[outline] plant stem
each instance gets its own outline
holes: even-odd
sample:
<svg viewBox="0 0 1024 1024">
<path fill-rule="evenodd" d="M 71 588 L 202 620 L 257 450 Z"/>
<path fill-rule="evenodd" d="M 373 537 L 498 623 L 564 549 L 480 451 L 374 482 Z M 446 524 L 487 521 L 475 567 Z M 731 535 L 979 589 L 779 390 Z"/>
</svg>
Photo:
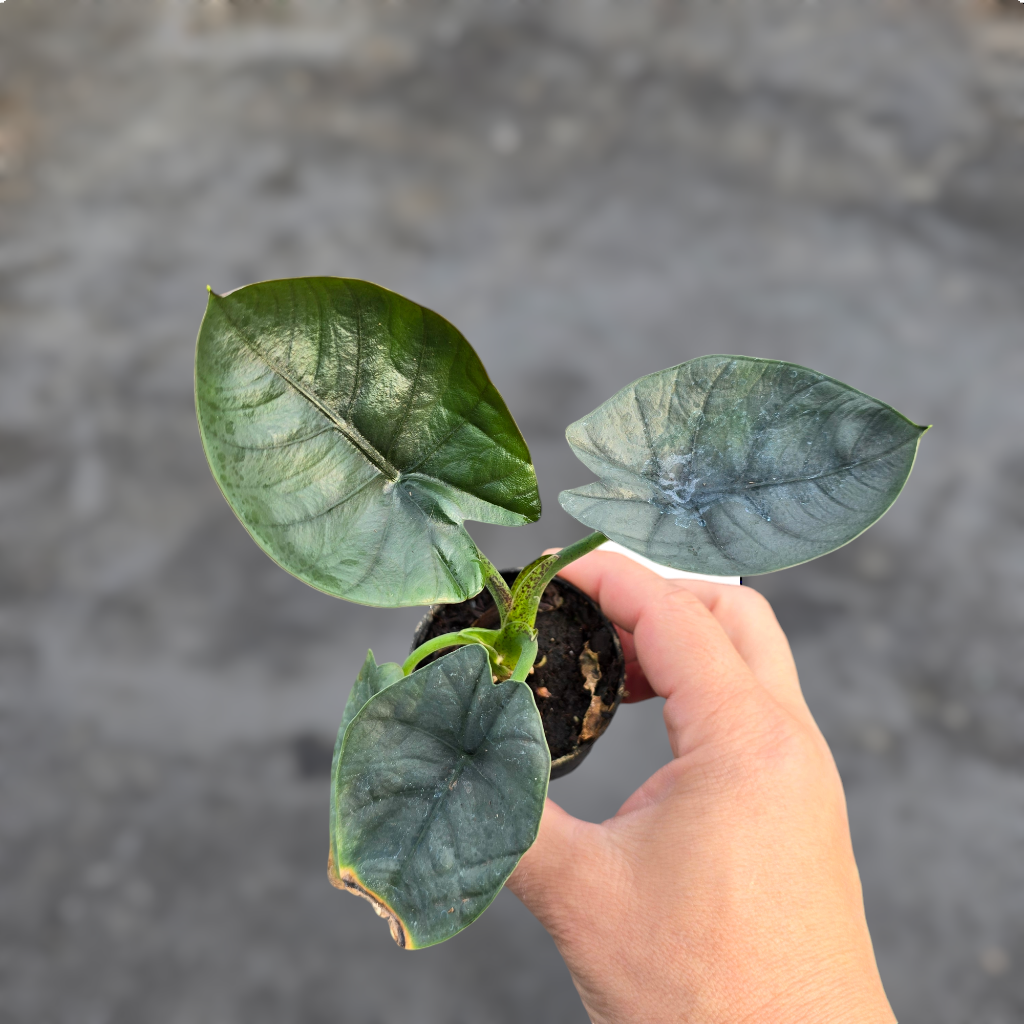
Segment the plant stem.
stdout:
<svg viewBox="0 0 1024 1024">
<path fill-rule="evenodd" d="M 536 639 L 533 640 L 524 645 L 511 676 L 511 681 L 525 682 L 533 668 L 538 652 L 538 645 Z"/>
<path fill-rule="evenodd" d="M 547 585 L 562 568 L 596 548 L 607 539 L 604 534 L 596 532 L 563 549 L 556 555 L 541 556 L 524 569 L 510 589 L 500 574 L 479 550 L 477 556 L 501 617 L 501 629 L 495 630 L 473 627 L 435 637 L 416 648 L 402 665 L 403 674 L 408 675 L 429 655 L 443 649 L 477 643 L 485 647 L 495 673 L 499 679 L 511 677 L 518 681 L 525 681 L 533 665 L 537 652 L 535 621 L 540 600 Z"/>
<path fill-rule="evenodd" d="M 596 532 L 564 548 L 555 555 L 543 556 L 524 569 L 513 585 L 513 601 L 512 618 L 533 627 L 540 601 L 545 589 L 557 573 L 567 565 L 598 547 L 608 539 L 603 533 Z"/>
<path fill-rule="evenodd" d="M 485 584 L 492 596 L 498 609 L 501 624 L 504 625 L 509 610 L 512 604 L 512 598 L 510 589 L 501 574 L 478 548 L 477 553 L 477 558 L 482 568 L 485 579 Z"/>
<path fill-rule="evenodd" d="M 542 595 L 543 590 L 560 571 L 572 562 L 592 551 L 609 539 L 602 533 L 596 532 L 562 549 L 547 566 L 538 584 Z"/>
<path fill-rule="evenodd" d="M 430 639 L 415 649 L 404 662 L 402 668 L 403 674 L 409 675 L 423 659 L 436 651 L 451 647 L 456 647 L 474 643 L 480 644 L 486 648 L 491 659 L 496 658 L 496 653 L 491 642 L 497 637 L 498 631 L 479 629 L 467 629 L 461 631 L 444 634 Z"/>
</svg>

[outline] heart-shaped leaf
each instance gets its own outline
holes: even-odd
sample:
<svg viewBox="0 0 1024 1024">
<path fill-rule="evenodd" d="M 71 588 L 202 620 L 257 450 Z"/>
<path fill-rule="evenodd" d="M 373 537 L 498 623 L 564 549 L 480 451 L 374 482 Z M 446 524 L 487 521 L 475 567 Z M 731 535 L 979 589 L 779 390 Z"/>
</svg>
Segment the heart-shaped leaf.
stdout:
<svg viewBox="0 0 1024 1024">
<path fill-rule="evenodd" d="M 515 423 L 468 342 L 450 323 L 424 307 L 368 282 L 333 278 L 307 278 L 253 284 L 221 297 L 211 293 L 197 345 L 196 400 L 201 436 L 212 471 L 230 505 L 263 550 L 298 578 L 333 595 L 366 604 L 395 606 L 462 601 L 484 587 L 474 543 L 462 525 L 465 518 L 512 526 L 537 520 L 541 506 L 529 451 Z"/>
<path fill-rule="evenodd" d="M 395 941 L 409 949 L 444 941 L 475 920 L 489 905 L 536 836 L 548 786 L 550 759 L 541 721 L 528 685 L 518 682 L 493 683 L 487 653 L 481 645 L 467 645 L 385 688 L 363 706 L 348 728 L 332 777 L 331 877 L 334 884 L 369 899 L 390 924 Z"/>
<path fill-rule="evenodd" d="M 891 407 L 829 377 L 792 363 L 714 354 L 639 379 L 567 429 L 567 437 L 577 457 L 601 478 L 599 482 L 560 494 L 560 503 L 571 515 L 642 555 L 678 569 L 716 575 L 756 575 L 795 565 L 837 549 L 871 526 L 894 502 L 909 475 L 924 428 L 914 424 Z"/>
</svg>

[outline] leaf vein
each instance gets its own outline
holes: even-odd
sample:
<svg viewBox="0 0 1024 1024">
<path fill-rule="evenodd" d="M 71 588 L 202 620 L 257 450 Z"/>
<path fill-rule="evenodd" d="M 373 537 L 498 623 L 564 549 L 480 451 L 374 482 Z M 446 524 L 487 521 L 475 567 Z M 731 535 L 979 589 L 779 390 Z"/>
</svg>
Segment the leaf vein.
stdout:
<svg viewBox="0 0 1024 1024">
<path fill-rule="evenodd" d="M 274 523 L 268 524 L 268 528 L 281 529 L 312 522 L 325 517 L 350 500 L 380 477 L 379 475 L 372 477 L 345 495 L 328 508 L 313 515 L 282 523 Z"/>
<path fill-rule="evenodd" d="M 371 464 L 390 480 L 397 481 L 400 475 L 397 469 L 388 462 L 359 432 L 354 425 L 333 412 L 316 396 L 296 381 L 289 373 L 273 363 L 246 335 L 226 312 L 225 317 L 232 325 L 243 342 L 260 360 L 322 413 L 335 427 Z"/>
</svg>

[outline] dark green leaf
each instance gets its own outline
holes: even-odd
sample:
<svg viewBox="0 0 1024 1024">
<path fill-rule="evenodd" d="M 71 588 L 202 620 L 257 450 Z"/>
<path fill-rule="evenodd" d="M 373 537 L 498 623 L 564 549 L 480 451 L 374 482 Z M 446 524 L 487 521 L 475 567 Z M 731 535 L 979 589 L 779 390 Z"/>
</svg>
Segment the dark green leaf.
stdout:
<svg viewBox="0 0 1024 1024">
<path fill-rule="evenodd" d="M 476 919 L 491 902 L 536 836 L 548 786 L 550 759 L 541 721 L 528 685 L 514 681 L 494 684 L 484 647 L 469 644 L 390 685 L 366 703 L 350 725 L 332 777 L 332 881 L 371 900 L 381 915 L 390 919 L 396 940 L 410 949 L 446 940 Z"/>
<path fill-rule="evenodd" d="M 646 557 L 678 569 L 716 575 L 754 575 L 788 567 L 828 553 L 855 538 L 879 518 L 898 496 L 909 474 L 923 430 L 889 406 L 827 376 L 787 362 L 717 354 L 698 358 L 636 381 L 567 429 L 567 438 L 577 456 L 601 478 L 600 482 L 560 494 L 561 505 L 580 521 Z"/>
<path fill-rule="evenodd" d="M 332 761 L 332 779 L 337 771 L 345 734 L 350 723 L 367 702 L 388 686 L 404 677 L 402 666 L 395 663 L 385 663 L 377 666 L 372 650 L 368 650 L 367 656 L 354 684 L 344 709 L 342 721 L 338 731 Z M 335 832 L 336 801 L 331 801 L 331 834 Z"/>
<path fill-rule="evenodd" d="M 470 345 L 452 325 L 433 312 L 371 283 L 337 278 L 307 278 L 250 285 L 222 297 L 211 293 L 197 346 L 196 399 L 201 435 L 214 476 L 237 515 L 259 544 L 277 562 L 304 581 L 331 594 L 365 604 L 394 606 L 461 601 L 481 591 L 484 581 L 463 519 L 510 525 L 536 521 L 541 509 L 529 449 Z"/>
<path fill-rule="evenodd" d="M 344 710 L 339 735 L 339 744 L 348 726 L 365 703 L 382 690 L 403 677 L 402 666 L 396 663 L 385 663 L 378 666 L 370 649 L 354 684 Z"/>
</svg>

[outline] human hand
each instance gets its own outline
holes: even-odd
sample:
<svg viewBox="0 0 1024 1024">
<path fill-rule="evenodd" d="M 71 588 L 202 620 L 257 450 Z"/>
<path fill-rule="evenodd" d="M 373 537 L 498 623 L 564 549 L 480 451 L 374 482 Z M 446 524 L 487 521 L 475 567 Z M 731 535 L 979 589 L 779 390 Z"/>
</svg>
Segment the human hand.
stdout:
<svg viewBox="0 0 1024 1024">
<path fill-rule="evenodd" d="M 661 695 L 673 759 L 637 789 L 613 818 L 599 825 L 574 819 L 549 799 L 537 839 L 507 883 L 552 935 L 594 1024 L 891 1024 L 895 1021 L 881 984 L 865 919 L 860 882 L 850 839 L 843 788 L 830 752 L 803 699 L 789 645 L 767 601 L 751 588 L 661 578 L 621 555 L 595 551 L 564 569 L 562 575 L 596 599 L 621 632 L 632 700 Z"/>
</svg>

